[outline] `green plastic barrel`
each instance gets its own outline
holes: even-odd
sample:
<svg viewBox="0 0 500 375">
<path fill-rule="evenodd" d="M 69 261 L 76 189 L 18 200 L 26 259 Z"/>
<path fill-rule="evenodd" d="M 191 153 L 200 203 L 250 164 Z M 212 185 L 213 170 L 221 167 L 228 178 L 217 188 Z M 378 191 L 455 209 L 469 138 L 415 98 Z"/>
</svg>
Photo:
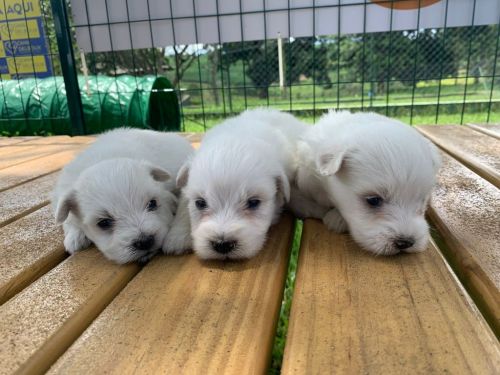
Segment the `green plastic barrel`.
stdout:
<svg viewBox="0 0 500 375">
<path fill-rule="evenodd" d="M 112 77 L 102 76 L 79 76 L 79 81 L 86 131 L 89 134 L 99 133 L 112 128 L 124 126 L 176 131 L 180 131 L 180 113 L 176 94 L 167 78 L 152 76 L 137 77 L 129 76 Z M 43 79 L 4 80 L 0 82 L 0 132 L 5 131 L 11 134 L 27 135 L 42 134 L 72 134 L 72 132 L 63 77 L 50 77 Z"/>
</svg>

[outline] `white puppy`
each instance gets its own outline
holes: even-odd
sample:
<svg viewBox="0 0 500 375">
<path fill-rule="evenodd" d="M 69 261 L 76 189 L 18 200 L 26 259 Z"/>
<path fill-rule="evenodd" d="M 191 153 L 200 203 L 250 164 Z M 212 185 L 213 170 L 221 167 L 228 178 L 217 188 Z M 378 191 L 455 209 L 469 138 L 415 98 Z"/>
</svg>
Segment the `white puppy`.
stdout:
<svg viewBox="0 0 500 375">
<path fill-rule="evenodd" d="M 133 129 L 118 129 L 103 134 L 92 144 L 63 169 L 53 193 L 53 203 L 57 223 L 63 223 L 65 237 L 64 244 L 67 251 L 71 253 L 87 247 L 92 243 L 108 258 L 118 263 L 134 261 L 144 262 L 150 259 L 162 246 L 166 238 L 175 213 L 177 198 L 174 194 L 175 178 L 180 167 L 194 151 L 188 141 L 176 135 L 145 130 Z"/>
<path fill-rule="evenodd" d="M 260 251 L 264 244 L 269 227 L 278 220 L 283 205 L 289 200 L 290 192 L 289 179 L 293 177 L 294 169 L 294 150 L 296 139 L 305 126 L 290 115 L 275 110 L 258 109 L 246 111 L 236 117 L 227 120 L 208 132 L 194 158 L 181 169 L 177 179 L 178 187 L 184 187 L 192 229 L 193 247 L 196 254 L 203 259 L 238 259 L 252 257 Z M 190 220 L 185 220 L 187 226 Z"/>
<path fill-rule="evenodd" d="M 414 129 L 398 121 L 373 113 L 354 113 L 344 112 L 329 112 L 314 126 L 307 130 L 299 143 L 300 164 L 292 190 L 291 207 L 297 216 L 321 218 L 329 229 L 339 232 L 348 230 L 359 245 L 370 252 L 387 255 L 403 252 L 417 252 L 425 249 L 429 238 L 428 226 L 424 217 L 440 162 L 439 154 L 434 146 Z"/>
</svg>

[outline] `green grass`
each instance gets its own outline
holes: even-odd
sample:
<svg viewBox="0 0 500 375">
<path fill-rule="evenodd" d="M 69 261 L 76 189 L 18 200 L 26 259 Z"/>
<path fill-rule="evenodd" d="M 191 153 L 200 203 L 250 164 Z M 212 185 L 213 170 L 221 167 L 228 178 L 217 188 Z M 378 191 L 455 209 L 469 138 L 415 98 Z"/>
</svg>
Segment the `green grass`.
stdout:
<svg viewBox="0 0 500 375">
<path fill-rule="evenodd" d="M 237 114 L 247 108 L 266 106 L 288 111 L 313 123 L 322 113 L 331 108 L 358 110 L 373 110 L 401 120 L 413 124 L 453 124 L 469 122 L 488 122 L 488 109 L 490 113 L 489 122 L 500 122 L 500 88 L 497 84 L 491 91 L 491 82 L 484 78 L 476 82 L 472 79 L 459 78 L 453 79 L 448 78 L 443 80 L 424 81 L 417 83 L 415 90 L 410 86 L 406 86 L 399 82 L 391 82 L 388 90 L 382 90 L 370 99 L 369 92 L 373 86 L 368 82 L 363 85 L 359 83 L 344 83 L 327 88 L 312 85 L 312 81 L 306 80 L 283 90 L 276 86 L 269 87 L 269 98 L 261 98 L 255 88 L 234 88 L 214 91 L 206 85 L 194 86 L 183 93 L 185 100 L 182 105 L 183 119 L 183 130 L 188 131 L 200 132 L 210 128 L 225 117 Z M 219 98 L 217 104 L 215 98 L 216 91 Z M 462 120 L 462 110 L 464 115 Z"/>
<path fill-rule="evenodd" d="M 436 121 L 435 108 L 432 113 L 421 115 L 414 115 L 412 119 L 412 125 L 437 124 L 459 124 L 461 119 L 461 111 L 453 114 L 440 114 L 437 123 Z M 205 128 L 202 120 L 194 119 L 190 116 L 185 116 L 183 120 L 184 131 L 191 132 L 203 132 L 211 128 L 222 121 L 223 121 L 223 117 L 208 118 L 205 122 Z M 471 113 L 465 112 L 463 122 L 466 123 L 486 123 L 487 119 L 487 113 Z M 310 115 L 299 113 L 293 113 L 301 120 L 311 124 L 318 120 L 320 113 L 315 118 Z M 490 123 L 500 123 L 500 112 L 492 111 L 490 114 Z M 402 114 L 400 115 L 389 115 L 406 123 L 410 123 L 410 114 Z"/>
<path fill-rule="evenodd" d="M 289 317 L 295 280 L 302 230 L 302 221 L 296 220 L 295 232 L 292 247 L 287 274 L 285 288 L 280 313 L 272 354 L 271 364 L 268 373 L 278 375 L 280 372 L 286 340 L 286 334 L 288 329 Z"/>
</svg>

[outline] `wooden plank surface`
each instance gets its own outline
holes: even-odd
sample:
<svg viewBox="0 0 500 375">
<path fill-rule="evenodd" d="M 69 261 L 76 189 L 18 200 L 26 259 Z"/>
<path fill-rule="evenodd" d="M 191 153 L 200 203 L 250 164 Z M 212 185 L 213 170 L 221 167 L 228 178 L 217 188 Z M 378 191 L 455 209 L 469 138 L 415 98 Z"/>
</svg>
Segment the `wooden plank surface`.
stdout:
<svg viewBox="0 0 500 375">
<path fill-rule="evenodd" d="M 449 125 L 429 125 L 427 126 L 418 126 L 417 129 L 437 145 L 472 170 L 496 186 L 500 188 L 500 140 L 473 130 L 465 126 Z"/>
<path fill-rule="evenodd" d="M 452 275 L 437 250 L 431 245 L 426 252 L 388 257 L 376 257 L 360 250 L 347 235 L 340 235 L 327 231 L 320 221 L 308 220 L 305 222 L 282 371 L 283 374 L 434 374 L 442 373 L 457 374 L 498 374 L 500 367 L 500 344 L 478 311 Z"/>
<path fill-rule="evenodd" d="M 90 373 L 123 374 L 141 373 L 230 374 L 264 374 L 267 370 L 280 306 L 293 230 L 293 222 L 291 216 L 285 216 L 278 225 L 273 227 L 265 247 L 257 257 L 244 262 L 201 262 L 193 255 L 174 257 L 157 257 L 138 274 L 50 370 L 51 374 Z"/>
<path fill-rule="evenodd" d="M 39 138 L 11 146 L 0 148 L 0 169 L 15 165 L 47 155 L 62 151 L 83 144 L 89 143 L 94 138 L 88 137 L 77 137 L 60 136 L 56 137 L 49 137 Z"/>
<path fill-rule="evenodd" d="M 55 172 L 13 188 L 0 192 L 0 227 L 4 226 L 48 204 L 50 199 L 50 194 L 56 182 L 59 173 Z"/>
<path fill-rule="evenodd" d="M 118 266 L 106 260 L 96 249 L 79 252 L 72 256 L 0 307 L 0 364 L 0 373 L 9 374 L 19 370 L 19 373 L 43 373 L 85 329 L 126 284 L 140 270 L 137 265 Z"/>
<path fill-rule="evenodd" d="M 438 184 L 434 193 L 429 212 L 429 217 L 438 230 L 446 246 L 442 248 L 455 271 L 474 299 L 480 306 L 497 335 L 500 336 L 500 190 L 468 169 L 451 157 L 442 152 L 443 164 L 438 179 Z"/>
<path fill-rule="evenodd" d="M 494 124 L 495 125 L 474 124 L 465 124 L 469 127 L 475 130 L 480 132 L 498 139 L 500 139 L 500 125 Z"/>
<path fill-rule="evenodd" d="M 51 207 L 46 206 L 10 224 L 0 228 L 0 305 L 40 276 L 47 272 L 64 259 L 68 255 L 64 252 L 62 229 L 56 226 Z"/>
<path fill-rule="evenodd" d="M 0 147 L 9 146 L 20 143 L 28 141 L 33 139 L 40 138 L 36 136 L 30 137 L 4 137 L 0 136 Z"/>
<path fill-rule="evenodd" d="M 71 160 L 81 151 L 87 146 L 85 145 L 81 145 L 69 150 L 42 157 L 20 164 L 8 168 L 0 169 L 0 192 L 56 171 L 60 169 Z"/>
</svg>

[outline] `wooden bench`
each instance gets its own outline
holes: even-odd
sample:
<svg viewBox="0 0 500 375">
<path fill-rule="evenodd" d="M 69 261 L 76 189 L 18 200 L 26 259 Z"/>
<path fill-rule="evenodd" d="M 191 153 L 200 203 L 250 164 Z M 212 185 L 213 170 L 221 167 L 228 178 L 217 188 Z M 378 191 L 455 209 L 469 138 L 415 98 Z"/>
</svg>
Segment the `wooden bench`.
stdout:
<svg viewBox="0 0 500 375">
<path fill-rule="evenodd" d="M 115 374 L 148 373 L 267 373 L 284 289 L 295 221 L 288 213 L 271 230 L 266 246 L 256 258 L 243 262 L 201 262 L 193 255 L 155 258 L 143 268 L 136 265 L 118 266 L 109 262 L 94 248 L 69 256 L 63 250 L 61 229 L 54 225 L 49 202 L 49 194 L 59 170 L 93 138 L 52 137 L 48 138 L 0 139 L 0 334 L 0 373 Z M 451 127 L 444 131 L 435 126 L 418 128 L 442 149 L 444 164 L 429 212 L 435 239 L 425 253 L 388 257 L 375 257 L 360 250 L 348 236 L 328 232 L 318 220 L 305 220 L 282 368 L 283 374 L 364 373 L 376 374 L 423 373 L 451 373 L 494 374 L 500 372 L 500 291 L 500 192 L 494 178 L 499 171 L 500 141 L 492 135 L 493 127 L 482 133 L 474 127 Z M 198 137 L 190 135 L 192 142 L 200 142 Z"/>
</svg>

